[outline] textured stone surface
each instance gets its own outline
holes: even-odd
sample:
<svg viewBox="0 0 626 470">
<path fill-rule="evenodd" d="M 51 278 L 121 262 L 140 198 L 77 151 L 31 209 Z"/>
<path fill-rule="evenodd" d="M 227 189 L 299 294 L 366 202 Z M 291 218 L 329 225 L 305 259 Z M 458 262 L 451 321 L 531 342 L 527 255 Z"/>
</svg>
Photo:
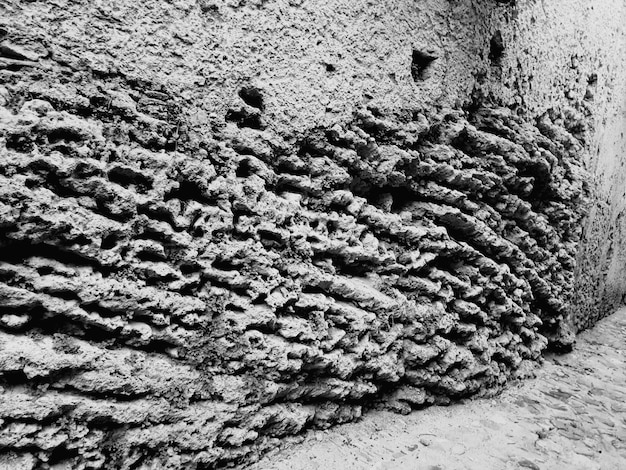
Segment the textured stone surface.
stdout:
<svg viewBox="0 0 626 470">
<path fill-rule="evenodd" d="M 328 468 L 342 468 L 350 461 L 349 468 L 356 470 L 430 470 L 434 468 L 477 470 L 578 468 L 588 470 L 618 470 L 626 466 L 626 358 L 623 350 L 626 339 L 626 310 L 622 309 L 613 315 L 600 321 L 593 329 L 583 332 L 577 340 L 577 349 L 565 355 L 550 356 L 534 377 L 506 390 L 496 399 L 476 399 L 445 407 L 435 407 L 403 417 L 386 411 L 373 411 L 359 423 L 346 425 L 330 430 L 312 431 L 299 446 L 290 446 L 263 459 L 249 470 L 310 470 Z"/>
<path fill-rule="evenodd" d="M 607 86 L 597 85 L 596 102 L 587 95 L 592 59 L 551 75 L 554 80 L 575 80 L 570 98 L 559 84 L 522 87 L 516 79 L 533 73 L 528 67 L 510 68 L 510 48 L 522 47 L 530 12 L 488 2 L 397 2 L 398 9 L 346 2 L 337 5 L 276 2 L 116 2 L 108 4 L 72 2 L 3 2 L 0 56 L 0 368 L 2 375 L 0 447 L 24 468 L 185 468 L 209 468 L 253 459 L 285 438 L 310 427 L 324 427 L 358 418 L 367 407 L 381 402 L 399 411 L 497 391 L 512 377 L 523 376 L 547 346 L 570 346 L 574 327 L 591 323 L 599 314 L 572 313 L 571 297 L 581 278 L 605 279 L 602 269 L 580 274 L 582 219 L 589 208 L 596 215 L 599 192 L 590 158 L 590 113 L 609 107 Z M 610 201 L 595 224 L 602 227 L 615 213 Z M 599 290 L 588 289 L 585 302 Z"/>
<path fill-rule="evenodd" d="M 234 459 L 311 425 L 326 426 L 360 416 L 362 404 L 387 394 L 392 406 L 402 410 L 498 388 L 528 361 L 536 360 L 547 343 L 544 335 L 559 342 L 566 301 L 572 287 L 574 261 L 585 199 L 581 144 L 564 128 L 578 128 L 581 123 L 571 116 L 543 116 L 534 128 L 502 109 L 480 109 L 467 120 L 459 113 L 428 119 L 422 114 L 405 123 L 382 120 L 365 111 L 343 126 L 313 130 L 296 148 L 250 127 L 246 117 L 226 127 L 205 149 L 176 151 L 159 119 L 136 111 L 131 96 L 156 96 L 167 109 L 167 95 L 118 87 L 117 100 L 83 118 L 75 104 L 81 96 L 66 95 L 53 106 L 44 94 L 3 115 L 2 216 L 3 371 L 5 375 L 5 447 L 36 447 L 40 459 L 80 451 L 79 461 L 96 466 L 112 458 L 121 467 L 136 461 L 175 467 L 192 458 L 206 463 Z M 202 432 L 193 439 L 183 439 L 185 429 Z M 34 422 L 26 439 L 18 426 Z M 160 430 L 142 431 L 147 421 Z"/>
</svg>

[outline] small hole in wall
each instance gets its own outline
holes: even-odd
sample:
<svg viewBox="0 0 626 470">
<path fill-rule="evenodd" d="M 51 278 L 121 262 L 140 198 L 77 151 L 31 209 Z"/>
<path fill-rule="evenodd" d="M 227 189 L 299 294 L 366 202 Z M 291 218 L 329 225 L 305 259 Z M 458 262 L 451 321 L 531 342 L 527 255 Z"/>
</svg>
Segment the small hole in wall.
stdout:
<svg viewBox="0 0 626 470">
<path fill-rule="evenodd" d="M 492 64 L 498 64 L 502 58 L 504 54 L 505 47 L 503 38 L 500 30 L 497 30 L 493 35 L 490 41 L 490 46 L 489 59 Z"/>
<path fill-rule="evenodd" d="M 239 90 L 239 95 L 244 102 L 248 105 L 256 108 L 262 111 L 264 110 L 264 104 L 263 97 L 259 89 L 252 87 L 244 87 Z"/>
<path fill-rule="evenodd" d="M 264 127 L 261 117 L 261 115 L 258 111 L 250 112 L 244 108 L 238 109 L 229 109 L 226 114 L 225 119 L 226 121 L 235 122 L 239 128 L 246 127 L 254 129 L 263 129 Z"/>
<path fill-rule="evenodd" d="M 265 293 L 260 293 L 257 297 L 252 300 L 252 304 L 255 305 L 261 305 L 266 303 L 267 294 Z"/>
<path fill-rule="evenodd" d="M 238 167 L 236 170 L 236 176 L 239 177 L 246 178 L 250 176 L 253 172 L 253 170 L 248 159 L 245 159 L 240 162 Z"/>
<path fill-rule="evenodd" d="M 330 63 L 324 63 L 325 69 L 327 72 L 331 73 L 336 71 L 336 66 Z"/>
<path fill-rule="evenodd" d="M 414 81 L 419 81 L 423 80 L 427 78 L 427 71 L 433 61 L 439 58 L 431 52 L 425 51 L 420 51 L 414 49 L 412 53 L 411 72 Z"/>
<path fill-rule="evenodd" d="M 106 250 L 108 250 L 113 248 L 117 245 L 118 239 L 117 235 L 115 234 L 107 234 L 102 240 L 101 245 L 101 249 Z"/>
<path fill-rule="evenodd" d="M 69 461 L 79 455 L 78 449 L 69 449 L 63 445 L 60 445 L 52 450 L 49 456 L 48 462 L 51 464 L 55 464 L 60 462 Z"/>
<path fill-rule="evenodd" d="M 184 275 L 188 275 L 201 270 L 201 269 L 200 265 L 192 263 L 185 263 L 180 265 L 180 270 Z"/>
</svg>

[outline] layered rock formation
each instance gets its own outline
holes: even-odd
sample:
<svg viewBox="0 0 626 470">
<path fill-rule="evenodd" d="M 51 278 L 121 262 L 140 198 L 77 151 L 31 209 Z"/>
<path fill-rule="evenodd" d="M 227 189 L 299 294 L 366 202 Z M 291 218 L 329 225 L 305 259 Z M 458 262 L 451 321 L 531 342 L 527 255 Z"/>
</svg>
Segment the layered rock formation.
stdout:
<svg viewBox="0 0 626 470">
<path fill-rule="evenodd" d="M 444 24 L 463 24 L 487 11 L 480 38 L 469 33 L 439 51 L 410 46 L 406 65 L 388 61 L 407 76 L 376 68 L 368 78 L 358 75 L 373 59 L 352 54 L 349 64 L 339 67 L 340 53 L 323 58 L 321 72 L 340 77 L 321 84 L 290 108 L 291 81 L 276 95 L 284 70 L 315 76 L 308 65 L 281 62 L 264 88 L 227 70 L 242 56 L 238 72 L 256 70 L 248 51 L 280 49 L 282 55 L 299 56 L 285 28 L 267 29 L 264 41 L 237 34 L 238 20 L 246 29 L 257 14 L 284 21 L 281 8 L 306 17 L 298 4 L 236 5 L 231 2 L 156 2 L 152 9 L 119 1 L 125 16 L 98 5 L 90 6 L 91 23 L 81 4 L 31 3 L 5 17 L 25 19 L 0 30 L 0 461 L 9 468 L 216 468 L 245 462 L 310 427 L 324 427 L 358 418 L 366 408 L 382 404 L 401 411 L 499 390 L 509 379 L 523 376 L 547 347 L 569 348 L 576 328 L 591 324 L 599 314 L 572 307 L 572 301 L 598 288 L 579 289 L 584 279 L 600 279 L 604 274 L 580 272 L 593 258 L 583 256 L 583 218 L 590 207 L 598 228 L 609 218 L 597 216 L 598 190 L 589 174 L 589 108 L 577 102 L 542 110 L 497 98 L 503 85 L 465 67 L 477 44 L 486 49 L 481 59 L 495 76 L 506 74 L 503 33 L 493 30 L 493 2 L 417 6 L 436 34 Z M 354 83 L 379 83 L 383 91 L 423 93 L 422 105 L 381 104 L 363 89 L 360 103 Z M 215 24 L 243 42 L 210 47 Z M 352 15 L 347 9 L 323 27 L 335 34 Z M 323 97 L 324 119 L 318 119 L 310 97 Z M 57 38 L 44 27 L 62 16 L 69 27 L 56 25 Z M 200 70 L 203 54 L 220 67 Z M 520 64 L 520 91 L 531 83 Z M 391 46 L 383 39 L 375 39 L 374 53 Z M 310 23 L 291 21 L 294 34 Z M 122 36 L 135 46 L 119 51 Z M 445 57 L 464 57 L 457 67 Z M 169 72 L 182 83 L 166 80 Z M 320 5 L 319 17 L 330 14 Z"/>
<path fill-rule="evenodd" d="M 258 90 L 241 89 L 241 106 L 227 115 L 228 124 L 202 143 L 165 124 L 176 108 L 172 96 L 147 84 L 93 80 L 93 94 L 68 88 L 62 96 L 46 90 L 30 90 L 33 99 L 19 104 L 9 92 L 2 117 L 3 139 L 0 201 L 2 209 L 2 347 L 0 366 L 3 374 L 2 445 L 35 462 L 51 464 L 68 461 L 78 468 L 134 468 L 138 465 L 177 468 L 195 461 L 201 469 L 245 458 L 309 426 L 325 426 L 359 417 L 363 406 L 382 398 L 402 410 L 496 389 L 538 357 L 550 339 L 560 342 L 585 204 L 585 174 L 581 166 L 580 119 L 568 114 L 546 114 L 532 126 L 501 108 L 387 120 L 366 109 L 344 124 L 312 130 L 293 145 L 262 129 L 263 98 Z"/>
</svg>

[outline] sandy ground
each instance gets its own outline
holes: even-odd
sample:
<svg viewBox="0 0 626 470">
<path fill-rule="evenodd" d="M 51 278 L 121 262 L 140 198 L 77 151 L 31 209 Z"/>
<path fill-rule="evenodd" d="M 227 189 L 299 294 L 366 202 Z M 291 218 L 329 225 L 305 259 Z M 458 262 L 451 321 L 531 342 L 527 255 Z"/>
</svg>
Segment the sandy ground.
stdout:
<svg viewBox="0 0 626 470">
<path fill-rule="evenodd" d="M 541 469 L 580 469 L 617 470 L 626 468 L 626 308 L 603 320 L 595 327 L 579 336 L 575 350 L 567 355 L 549 357 L 535 378 L 512 387 L 494 399 L 479 399 L 446 407 L 434 407 L 404 416 L 386 412 L 371 412 L 359 423 L 346 425 L 327 431 L 311 432 L 302 444 L 291 446 L 268 456 L 249 470 L 313 470 L 366 469 L 370 470 Z"/>
</svg>

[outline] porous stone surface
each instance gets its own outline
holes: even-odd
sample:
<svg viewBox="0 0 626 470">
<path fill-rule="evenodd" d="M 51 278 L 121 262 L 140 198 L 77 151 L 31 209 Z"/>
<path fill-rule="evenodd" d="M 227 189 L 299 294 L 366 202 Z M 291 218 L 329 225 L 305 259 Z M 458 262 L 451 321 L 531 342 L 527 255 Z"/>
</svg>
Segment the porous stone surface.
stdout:
<svg viewBox="0 0 626 470">
<path fill-rule="evenodd" d="M 576 348 L 568 354 L 550 355 L 534 377 L 506 389 L 498 398 L 470 400 L 444 407 L 434 407 L 403 416 L 387 411 L 372 411 L 359 422 L 327 430 L 312 431 L 304 441 L 268 455 L 249 470 L 315 470 L 323 468 L 344 468 L 347 461 L 353 470 L 429 470 L 433 468 L 461 468 L 469 470 L 536 469 L 578 468 L 588 470 L 618 470 L 626 466 L 626 357 L 622 351 L 626 337 L 626 310 L 622 308 L 590 329 L 578 335 Z"/>
<path fill-rule="evenodd" d="M 68 455 L 96 467 L 112 459 L 123 468 L 136 461 L 161 462 L 172 468 L 192 458 L 207 464 L 239 457 L 309 425 L 325 426 L 359 416 L 362 402 L 390 392 L 391 404 L 401 409 L 446 401 L 501 385 L 527 361 L 537 360 L 550 337 L 558 338 L 570 290 L 585 193 L 580 144 L 565 128 L 578 129 L 580 122 L 571 116 L 543 116 L 534 128 L 503 109 L 479 109 L 467 119 L 460 113 L 428 119 L 421 114 L 404 123 L 382 120 L 365 111 L 346 124 L 313 131 L 295 148 L 249 127 L 245 118 L 221 130 L 221 137 L 196 150 L 176 150 L 158 118 L 139 112 L 132 106 L 134 90 L 117 86 L 118 101 L 104 102 L 96 118 L 81 116 L 72 95 L 52 105 L 45 93 L 2 115 L 4 145 L 1 166 L 3 348 L 5 447 L 37 447 L 41 459 Z M 144 88 L 144 94 L 168 107 L 167 96 Z M 203 432 L 192 439 L 185 438 L 184 428 Z M 26 437 L 19 432 L 26 421 L 33 426 Z M 143 430 L 147 420 L 160 431 Z"/>
<path fill-rule="evenodd" d="M 398 2 L 398 10 L 346 2 L 338 6 L 292 2 L 115 2 L 101 5 L 76 2 L 7 2 L 0 32 L 0 278 L 0 452 L 9 452 L 3 463 L 19 468 L 214 468 L 248 461 L 302 430 L 354 420 L 376 402 L 400 411 L 498 390 L 512 377 L 523 376 L 546 348 L 571 346 L 575 326 L 593 323 L 593 315 L 572 313 L 586 213 L 596 207 L 598 191 L 589 163 L 591 99 L 564 99 L 540 110 L 545 88 L 518 104 L 504 81 L 508 30 L 495 31 L 498 22 L 514 21 L 510 8 L 490 2 Z M 443 41 L 438 48 L 410 45 L 425 33 Z M 368 44 L 360 22 L 388 35 Z M 405 8 L 424 28 L 401 26 Z M 342 51 L 344 62 L 319 56 Z M 606 89 L 599 87 L 598 104 L 608 101 Z M 572 72 L 582 77 L 589 62 Z M 411 36 L 407 48 L 395 46 Z"/>
</svg>

